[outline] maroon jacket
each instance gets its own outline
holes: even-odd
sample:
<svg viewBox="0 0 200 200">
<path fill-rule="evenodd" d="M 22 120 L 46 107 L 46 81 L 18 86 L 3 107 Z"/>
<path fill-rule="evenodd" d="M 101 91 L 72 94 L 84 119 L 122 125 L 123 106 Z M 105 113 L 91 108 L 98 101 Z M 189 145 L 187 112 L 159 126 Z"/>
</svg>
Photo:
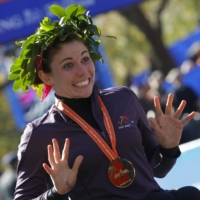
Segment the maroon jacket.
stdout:
<svg viewBox="0 0 200 200">
<path fill-rule="evenodd" d="M 80 200 L 122 200 L 143 200 L 149 193 L 157 192 L 162 190 L 154 179 L 154 176 L 159 177 L 164 177 L 174 165 L 177 157 L 181 154 L 178 149 L 178 155 L 173 158 L 168 157 L 162 153 L 162 149 L 159 145 L 155 136 L 149 125 L 149 122 L 135 94 L 128 87 L 115 87 L 100 91 L 95 85 L 91 98 L 91 103 L 93 115 L 102 131 L 96 130 L 110 146 L 110 142 L 103 122 L 102 112 L 97 99 L 97 95 L 100 95 L 109 113 L 115 130 L 116 138 L 116 148 L 120 157 L 129 160 L 133 165 L 136 171 L 136 175 L 132 184 L 126 188 L 121 189 L 112 185 L 108 178 L 107 172 L 110 161 L 92 139 L 82 130 L 80 126 L 62 113 L 53 105 L 51 109 L 43 116 L 28 124 L 21 138 L 18 154 L 19 158 L 18 176 L 15 194 L 15 200 L 21 200 L 36 199 L 41 200 L 48 199 L 48 193 L 47 184 L 49 180 L 49 176 L 43 168 L 42 163 L 48 163 L 47 149 L 47 145 L 52 143 L 52 138 L 56 138 L 62 151 L 64 144 L 65 138 L 70 138 L 69 164 L 72 166 L 77 155 L 83 155 L 84 159 L 80 167 L 76 184 L 74 187 L 63 199 Z"/>
</svg>

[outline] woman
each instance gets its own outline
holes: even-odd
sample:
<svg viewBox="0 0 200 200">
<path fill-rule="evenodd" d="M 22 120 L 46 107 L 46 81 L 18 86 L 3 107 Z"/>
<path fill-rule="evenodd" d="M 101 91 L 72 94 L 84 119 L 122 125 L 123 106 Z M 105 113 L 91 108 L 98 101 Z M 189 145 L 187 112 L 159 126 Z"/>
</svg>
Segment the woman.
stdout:
<svg viewBox="0 0 200 200">
<path fill-rule="evenodd" d="M 155 97 L 155 106 L 157 119 L 150 119 L 154 132 L 153 132 L 136 96 L 131 90 L 125 87 L 116 87 L 100 91 L 94 83 L 95 77 L 95 69 L 93 61 L 101 58 L 97 48 L 99 43 L 92 39 L 93 35 L 100 35 L 97 28 L 92 33 L 91 24 L 91 19 L 84 21 L 84 28 L 80 25 L 83 19 L 82 7 L 72 5 L 71 10 L 75 9 L 72 16 L 67 15 L 61 7 L 53 6 L 50 10 L 60 16 L 65 25 L 55 23 L 57 28 L 52 28 L 53 24 L 47 18 L 43 23 L 40 34 L 31 36 L 22 44 L 23 52 L 11 68 L 12 73 L 16 67 L 20 75 L 25 69 L 30 71 L 29 76 L 18 87 L 23 89 L 30 84 L 39 89 L 43 82 L 44 86 L 42 98 L 46 97 L 52 87 L 55 92 L 56 103 L 44 116 L 28 124 L 21 138 L 18 154 L 19 160 L 17 184 L 15 192 L 15 200 L 34 199 L 58 199 L 87 200 L 91 199 L 118 200 L 125 199 L 129 200 L 158 199 L 200 199 L 200 192 L 196 188 L 186 187 L 176 191 L 165 191 L 155 182 L 154 177 L 164 177 L 173 166 L 180 154 L 179 145 L 183 125 L 195 116 L 195 112 L 191 113 L 183 120 L 178 119 L 182 112 L 186 103 L 184 100 L 176 112 L 172 115 L 172 107 L 173 95 L 169 94 L 165 114 L 162 113 L 158 97 Z M 42 53 L 35 56 L 36 66 L 36 71 L 32 70 L 27 60 L 33 59 L 33 46 Z M 59 28 L 63 30 L 47 45 L 48 38 L 55 34 L 51 32 Z M 75 22 L 77 31 L 70 31 Z M 53 184 L 52 188 L 48 189 L 50 178 Z M 18 84 L 24 76 L 17 76 Z M 18 63 L 26 62 L 22 69 Z M 10 79 L 14 79 L 14 73 L 10 74 Z M 18 89 L 16 82 L 13 89 Z M 34 81 L 26 81 L 32 77 Z M 84 36 L 88 31 L 91 35 Z M 73 21 L 72 26 L 67 22 Z M 32 48 L 28 48 L 32 41 Z M 68 35 L 65 31 L 71 32 Z"/>
</svg>

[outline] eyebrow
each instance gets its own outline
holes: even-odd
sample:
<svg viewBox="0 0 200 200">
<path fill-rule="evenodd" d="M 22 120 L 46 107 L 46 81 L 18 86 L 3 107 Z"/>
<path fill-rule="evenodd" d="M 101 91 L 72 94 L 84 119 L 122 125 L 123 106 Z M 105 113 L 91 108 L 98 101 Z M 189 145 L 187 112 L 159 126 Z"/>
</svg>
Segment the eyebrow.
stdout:
<svg viewBox="0 0 200 200">
<path fill-rule="evenodd" d="M 70 57 L 66 57 L 68 58 L 64 58 L 60 63 L 60 64 L 64 61 L 68 60 L 72 60 L 72 58 Z M 86 50 L 84 50 L 81 54 L 81 56 L 85 53 L 90 53 Z"/>
</svg>

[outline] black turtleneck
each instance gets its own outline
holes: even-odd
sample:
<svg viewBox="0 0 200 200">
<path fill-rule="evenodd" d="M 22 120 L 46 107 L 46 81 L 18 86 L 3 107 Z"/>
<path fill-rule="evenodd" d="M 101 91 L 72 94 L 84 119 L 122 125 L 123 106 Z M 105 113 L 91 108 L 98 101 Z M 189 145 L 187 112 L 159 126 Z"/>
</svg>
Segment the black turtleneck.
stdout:
<svg viewBox="0 0 200 200">
<path fill-rule="evenodd" d="M 57 98 L 62 101 L 62 102 L 68 106 L 82 118 L 91 126 L 96 129 L 101 130 L 99 126 L 93 116 L 91 105 L 90 97 L 86 98 L 74 99 L 76 98 L 67 98 L 59 96 L 56 94 L 55 93 L 56 98 Z"/>
</svg>

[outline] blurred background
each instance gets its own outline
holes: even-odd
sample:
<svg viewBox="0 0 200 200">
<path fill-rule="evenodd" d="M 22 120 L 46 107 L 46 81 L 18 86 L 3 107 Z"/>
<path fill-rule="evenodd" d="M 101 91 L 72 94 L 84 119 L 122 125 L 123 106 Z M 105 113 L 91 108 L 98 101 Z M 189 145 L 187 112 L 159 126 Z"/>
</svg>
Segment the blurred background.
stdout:
<svg viewBox="0 0 200 200">
<path fill-rule="evenodd" d="M 49 6 L 54 3 L 58 4 L 66 8 L 71 3 L 81 4 L 89 10 L 96 24 L 102 29 L 102 34 L 115 36 L 118 39 L 109 39 L 105 37 L 101 37 L 102 43 L 101 50 L 104 60 L 104 65 L 99 62 L 95 63 L 96 69 L 96 84 L 101 88 L 105 88 L 120 85 L 125 85 L 131 88 L 139 98 L 146 113 L 147 117 L 155 116 L 153 104 L 153 97 L 158 94 L 164 111 L 167 95 L 174 92 L 174 110 L 184 98 L 188 103 L 182 116 L 193 111 L 197 112 L 195 118 L 185 125 L 181 142 L 181 146 L 182 154 L 173 170 L 168 174 L 166 178 L 157 180 L 162 186 L 168 189 L 174 188 L 186 185 L 194 185 L 200 188 L 200 158 L 197 156 L 200 155 L 200 68 L 200 0 L 195 0 L 191 1 L 185 0 L 117 0 L 113 1 L 99 0 L 58 0 L 54 2 L 50 0 L 36 0 L 32 1 L 20 0 L 0 0 L 0 97 L 1 101 L 0 112 L 0 160 L 1 158 L 0 174 L 3 174 L 10 167 L 10 163 L 2 161 L 5 156 L 16 151 L 20 140 L 21 135 L 27 123 L 40 116 L 54 103 L 54 96 L 53 91 L 43 103 L 36 96 L 35 91 L 31 90 L 27 93 L 20 91 L 13 93 L 12 88 L 13 82 L 6 80 L 13 61 L 13 56 L 18 56 L 20 51 L 14 42 L 27 37 L 35 31 L 43 17 L 47 16 L 54 20 L 53 16 L 49 13 Z"/>
</svg>

